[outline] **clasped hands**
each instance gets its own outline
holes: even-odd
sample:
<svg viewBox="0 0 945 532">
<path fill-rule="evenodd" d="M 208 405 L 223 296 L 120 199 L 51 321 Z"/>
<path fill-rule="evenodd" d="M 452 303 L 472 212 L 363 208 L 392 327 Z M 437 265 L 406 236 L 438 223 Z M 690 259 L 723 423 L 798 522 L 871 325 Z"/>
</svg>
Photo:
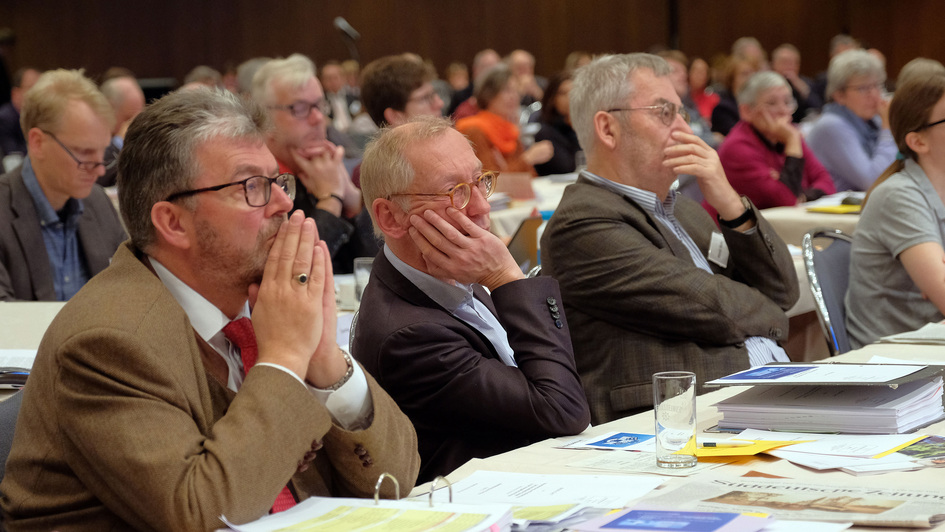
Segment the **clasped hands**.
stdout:
<svg viewBox="0 0 945 532">
<path fill-rule="evenodd" d="M 322 140 L 301 150 L 291 152 L 296 166 L 300 171 L 298 178 L 309 192 L 319 200 L 318 208 L 331 212 L 337 216 L 353 217 L 361 210 L 361 194 L 352 182 L 343 162 L 345 152 L 343 146 L 337 146 L 326 140 Z M 333 197 L 341 198 L 340 202 Z"/>
<path fill-rule="evenodd" d="M 522 279 L 524 275 L 506 247 L 498 237 L 475 223 L 460 210 L 450 207 L 445 210 L 452 223 L 432 210 L 423 211 L 422 215 L 412 214 L 409 219 L 410 225 L 408 233 L 420 252 L 428 274 L 445 281 L 455 281 L 463 284 L 476 283 L 483 285 L 491 291 L 511 281 Z"/>
<path fill-rule="evenodd" d="M 315 387 L 326 388 L 340 380 L 347 370 L 347 364 L 335 340 L 336 323 L 337 319 L 331 259 L 325 242 L 319 240 L 314 220 L 297 210 L 281 225 L 267 258 L 261 283 L 250 286 L 249 295 L 252 310 L 252 319 L 259 351 L 258 363 L 267 362 L 285 367 Z M 300 274 L 307 274 L 307 280 L 300 280 Z"/>
</svg>

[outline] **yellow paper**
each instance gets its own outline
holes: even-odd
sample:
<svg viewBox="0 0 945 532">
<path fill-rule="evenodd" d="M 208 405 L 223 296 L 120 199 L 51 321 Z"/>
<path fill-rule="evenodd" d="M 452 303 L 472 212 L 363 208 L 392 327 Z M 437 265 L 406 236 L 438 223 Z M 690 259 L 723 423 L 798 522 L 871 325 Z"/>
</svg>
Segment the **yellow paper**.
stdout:
<svg viewBox="0 0 945 532">
<path fill-rule="evenodd" d="M 921 435 L 914 439 L 892 449 L 874 456 L 871 458 L 879 458 L 884 457 L 895 452 L 911 445 L 923 439 L 928 437 L 928 435 Z"/>
<path fill-rule="evenodd" d="M 540 506 L 519 506 L 513 508 L 513 518 L 518 519 L 538 521 L 549 521 L 558 516 L 570 510 L 576 506 L 575 504 L 560 504 L 562 505 Z"/>
<path fill-rule="evenodd" d="M 835 214 L 859 214 L 861 210 L 861 205 L 837 205 L 833 206 L 806 207 L 807 212 Z"/>
<path fill-rule="evenodd" d="M 745 442 L 752 441 L 752 445 L 725 447 L 698 447 L 694 437 L 683 449 L 677 452 L 677 454 L 693 454 L 698 457 L 750 456 L 754 455 L 774 449 L 803 442 L 799 441 L 768 441 L 746 440 L 731 440 L 734 442 Z"/>
</svg>

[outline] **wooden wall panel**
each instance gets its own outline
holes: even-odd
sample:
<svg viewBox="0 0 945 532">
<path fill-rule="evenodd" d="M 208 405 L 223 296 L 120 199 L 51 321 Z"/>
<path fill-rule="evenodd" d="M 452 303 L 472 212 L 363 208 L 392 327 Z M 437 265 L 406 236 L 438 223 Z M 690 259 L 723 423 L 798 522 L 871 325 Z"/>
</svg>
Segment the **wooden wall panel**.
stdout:
<svg viewBox="0 0 945 532">
<path fill-rule="evenodd" d="M 469 62 L 476 51 L 489 46 L 503 54 L 520 47 L 531 51 L 538 57 L 538 73 L 548 75 L 559 69 L 569 51 L 580 49 L 594 53 L 639 51 L 670 43 L 670 2 L 677 4 L 680 49 L 690 55 L 710 56 L 728 50 L 733 39 L 743 35 L 755 35 L 768 50 L 785 41 L 801 48 L 804 73 L 813 74 L 826 68 L 828 40 L 837 32 L 848 31 L 886 52 L 892 73 L 917 54 L 945 60 L 945 32 L 941 32 L 937 10 L 941 0 L 911 0 L 907 3 L 884 0 L 782 0 L 776 3 L 753 0 L 264 0 L 0 0 L 0 27 L 9 26 L 18 33 L 18 44 L 7 64 L 12 69 L 29 64 L 41 67 L 85 67 L 92 76 L 115 64 L 129 67 L 142 77 L 183 77 L 194 65 L 207 64 L 218 68 L 259 55 L 283 56 L 296 51 L 308 54 L 319 64 L 329 59 L 347 59 L 347 51 L 331 20 L 342 15 L 363 35 L 359 47 L 363 63 L 390 53 L 413 51 L 432 59 L 440 70 L 453 60 Z"/>
</svg>

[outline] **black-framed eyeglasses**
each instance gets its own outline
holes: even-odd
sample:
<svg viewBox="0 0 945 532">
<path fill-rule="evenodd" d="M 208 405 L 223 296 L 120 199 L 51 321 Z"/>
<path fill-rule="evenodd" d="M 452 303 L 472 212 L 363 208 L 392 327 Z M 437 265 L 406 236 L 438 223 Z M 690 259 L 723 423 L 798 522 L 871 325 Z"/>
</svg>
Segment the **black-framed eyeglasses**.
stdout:
<svg viewBox="0 0 945 532">
<path fill-rule="evenodd" d="M 657 105 L 645 106 L 633 108 L 613 108 L 606 111 L 608 113 L 612 113 L 622 111 L 651 110 L 658 110 L 659 117 L 662 123 L 667 126 L 671 126 L 677 114 L 682 117 L 686 124 L 691 124 L 691 117 L 686 109 L 671 102 L 667 102 Z"/>
<path fill-rule="evenodd" d="M 240 181 L 199 189 L 177 192 L 168 196 L 165 200 L 169 202 L 185 197 L 200 193 L 219 190 L 229 187 L 239 185 L 243 185 L 245 200 L 250 207 L 262 207 L 268 204 L 271 198 L 271 185 L 275 184 L 283 190 L 289 198 L 294 200 L 296 189 L 296 179 L 294 175 L 289 173 L 282 173 L 273 178 L 265 176 L 252 176 Z"/>
<path fill-rule="evenodd" d="M 918 132 L 932 127 L 938 125 L 945 123 L 945 119 L 944 119 L 929 123 L 919 127 L 919 128 L 913 130 L 913 132 Z"/>
<path fill-rule="evenodd" d="M 317 109 L 323 115 L 327 116 L 330 112 L 330 106 L 326 100 L 323 98 L 315 102 L 301 101 L 296 101 L 290 104 L 284 105 L 273 105 L 267 106 L 271 109 L 288 111 L 295 119 L 304 119 L 309 117 L 313 109 Z"/>
<path fill-rule="evenodd" d="M 76 163 L 78 169 L 88 172 L 93 172 L 100 166 L 107 168 L 109 168 L 113 165 L 109 165 L 102 161 L 83 161 L 77 158 L 72 151 L 57 138 L 53 133 L 43 129 L 39 130 L 47 135 L 55 141 Z"/>
<path fill-rule="evenodd" d="M 499 175 L 499 173 L 494 171 L 485 171 L 473 181 L 468 183 L 459 183 L 452 187 L 449 191 L 441 193 L 401 193 L 391 194 L 387 199 L 396 196 L 416 196 L 439 197 L 449 197 L 451 204 L 454 208 L 461 209 L 466 207 L 471 199 L 473 186 L 477 187 L 485 198 L 489 198 L 494 193 Z"/>
</svg>

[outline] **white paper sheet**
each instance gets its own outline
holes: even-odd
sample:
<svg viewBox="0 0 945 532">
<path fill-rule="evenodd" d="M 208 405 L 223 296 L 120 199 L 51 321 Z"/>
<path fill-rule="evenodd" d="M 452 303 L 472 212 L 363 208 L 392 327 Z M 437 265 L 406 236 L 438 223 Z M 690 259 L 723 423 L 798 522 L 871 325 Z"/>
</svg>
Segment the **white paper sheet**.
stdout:
<svg viewBox="0 0 945 532">
<path fill-rule="evenodd" d="M 789 446 L 769 453 L 773 454 L 780 451 L 797 452 L 826 455 L 832 457 L 850 457 L 869 458 L 889 451 L 910 442 L 922 440 L 927 436 L 920 434 L 881 435 L 830 435 L 792 432 L 781 432 L 747 429 L 738 434 L 737 438 L 764 441 L 797 441 L 814 440 Z"/>
<path fill-rule="evenodd" d="M 11 367 L 31 369 L 37 353 L 36 349 L 0 349 L 0 367 Z"/>
<path fill-rule="evenodd" d="M 676 469 L 657 467 L 654 455 L 650 453 L 641 453 L 627 452 L 625 453 L 596 453 L 586 459 L 567 464 L 568 467 L 590 471 L 602 471 L 626 473 L 642 473 L 684 477 L 710 470 L 725 464 L 729 461 L 736 460 L 740 457 L 733 457 L 729 460 L 721 460 L 717 462 L 711 462 L 699 461 L 694 467 Z"/>
<path fill-rule="evenodd" d="M 845 523 L 834 523 L 806 521 L 780 520 L 776 520 L 764 528 L 761 532 L 795 532 L 802 530 L 805 532 L 838 532 L 848 529 L 853 526 L 853 522 Z"/>
<path fill-rule="evenodd" d="M 865 364 L 813 364 L 811 365 L 767 365 L 754 368 L 708 382 L 707 384 L 739 384 L 792 383 L 832 383 L 836 384 L 853 383 L 879 383 L 891 381 L 922 370 L 926 365 L 887 365 Z"/>
<path fill-rule="evenodd" d="M 576 503 L 599 508 L 622 508 L 634 500 L 644 496 L 663 483 L 664 479 L 650 476 L 578 475 L 549 475 L 484 471 L 477 471 L 471 475 L 453 485 L 454 500 L 465 504 L 504 503 L 520 506 L 542 506 L 569 503 Z M 653 457 L 649 455 L 649 461 L 654 462 Z"/>
</svg>

